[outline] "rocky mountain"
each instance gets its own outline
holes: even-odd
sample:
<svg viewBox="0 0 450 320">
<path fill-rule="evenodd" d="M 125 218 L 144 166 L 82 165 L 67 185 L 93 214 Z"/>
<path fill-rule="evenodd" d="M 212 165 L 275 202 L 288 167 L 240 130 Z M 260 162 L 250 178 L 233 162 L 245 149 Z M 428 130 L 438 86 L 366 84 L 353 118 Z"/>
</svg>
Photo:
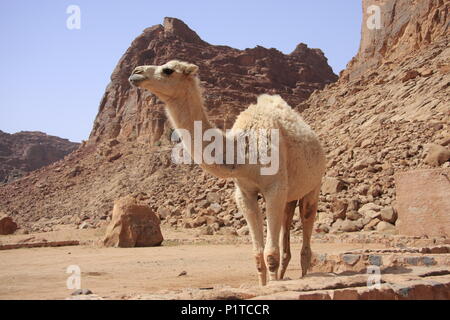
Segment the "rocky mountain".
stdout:
<svg viewBox="0 0 450 320">
<path fill-rule="evenodd" d="M 336 81 L 320 50 L 300 45 L 288 56 L 274 49 L 257 48 L 242 50 L 208 44 L 178 19 L 166 18 L 164 23 L 145 30 L 132 44 L 117 65 L 101 103 L 89 141 L 64 159 L 0 188 L 0 209 L 13 216 L 20 226 L 33 230 L 50 231 L 54 225 L 75 223 L 81 227 L 97 227 L 110 218 L 113 200 L 131 194 L 150 205 L 166 224 L 176 227 L 198 227 L 200 232 L 208 234 L 227 232 L 249 233 L 245 221 L 234 205 L 232 182 L 213 178 L 194 165 L 175 165 L 170 160 L 171 145 L 168 140 L 170 130 L 161 105 L 152 95 L 129 86 L 127 78 L 133 67 L 142 64 L 159 64 L 174 58 L 196 62 L 200 67 L 200 75 L 205 91 L 209 117 L 221 128 L 229 128 L 236 115 L 261 92 L 280 93 L 317 131 L 327 151 L 328 167 L 322 190 L 316 230 L 321 233 L 364 230 L 393 231 L 396 221 L 396 192 L 394 178 L 396 172 L 417 168 L 449 167 L 450 124 L 449 93 L 450 76 L 449 21 L 449 2 L 439 0 L 363 0 L 364 14 L 359 52 Z M 381 15 L 381 27 L 373 30 L 367 27 L 368 7 L 378 5 Z M 301 226 L 297 215 L 293 229 L 300 232 Z"/>
<path fill-rule="evenodd" d="M 200 67 L 200 78 L 205 91 L 205 100 L 210 118 L 215 125 L 221 128 L 231 128 L 236 116 L 250 104 L 255 101 L 258 94 L 269 92 L 280 94 L 294 107 L 306 99 L 313 91 L 337 80 L 321 49 L 311 49 L 301 42 L 292 53 L 286 55 L 275 49 L 267 49 L 262 47 L 240 50 L 225 46 L 211 45 L 204 41 L 182 21 L 174 18 L 165 18 L 163 24 L 154 26 L 145 30 L 134 41 L 120 60 L 114 71 L 101 103 L 90 138 L 90 142 L 96 143 L 110 139 L 117 139 L 121 141 L 132 141 L 147 142 L 153 145 L 166 142 L 168 137 L 163 135 L 169 129 L 162 103 L 154 96 L 146 91 L 131 87 L 128 81 L 128 77 L 136 66 L 145 64 L 160 65 L 172 59 L 194 62 Z"/>
<path fill-rule="evenodd" d="M 0 130 L 0 184 L 11 182 L 21 177 L 25 174 L 29 172 L 45 166 L 61 159 L 65 156 L 78 148 L 79 144 L 55 136 L 51 136 L 41 132 L 26 132 L 24 131 L 13 134 L 6 133 Z"/>
<path fill-rule="evenodd" d="M 12 216 L 24 228 L 47 231 L 58 223 L 76 223 L 86 227 L 96 227 L 109 218 L 114 199 L 130 194 L 136 194 L 162 216 L 180 215 L 179 219 L 172 219 L 172 225 L 190 224 L 181 218 L 187 209 L 195 218 L 207 211 L 220 213 L 222 217 L 216 217 L 219 227 L 225 225 L 222 218 L 226 215 L 228 220 L 227 225 L 243 226 L 245 222 L 238 214 L 232 199 L 232 182 L 220 181 L 205 174 L 197 166 L 173 165 L 170 160 L 171 144 L 169 140 L 170 128 L 161 104 L 152 94 L 129 86 L 128 78 L 134 67 L 144 64 L 161 64 L 171 59 L 187 60 L 200 65 L 200 76 L 204 90 L 208 115 L 219 128 L 230 128 L 236 116 L 251 103 L 256 101 L 258 94 L 268 92 L 281 94 L 293 107 L 299 107 L 312 92 L 338 80 L 321 50 L 308 48 L 305 44 L 299 44 L 293 52 L 286 55 L 277 50 L 260 47 L 243 50 L 208 44 L 179 19 L 165 18 L 163 24 L 146 29 L 136 38 L 120 60 L 112 74 L 111 80 L 102 99 L 89 141 L 67 157 L 18 181 L 1 188 L 0 209 Z M 199 226 L 205 223 L 195 222 L 191 226 Z"/>
</svg>

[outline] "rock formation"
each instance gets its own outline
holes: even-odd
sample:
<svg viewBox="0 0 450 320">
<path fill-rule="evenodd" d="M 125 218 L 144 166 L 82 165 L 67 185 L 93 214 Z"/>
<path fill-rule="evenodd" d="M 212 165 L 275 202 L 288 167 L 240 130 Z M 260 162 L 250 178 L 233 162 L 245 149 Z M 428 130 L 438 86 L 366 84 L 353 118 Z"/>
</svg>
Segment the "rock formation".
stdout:
<svg viewBox="0 0 450 320">
<path fill-rule="evenodd" d="M 365 14 L 362 26 L 362 38 L 359 52 L 342 74 L 338 82 L 328 86 L 322 91 L 316 91 L 305 103 L 303 117 L 312 123 L 328 150 L 328 180 L 339 181 L 344 187 L 322 195 L 322 212 L 319 216 L 317 231 L 391 230 L 392 225 L 378 224 L 382 221 L 381 210 L 396 212 L 396 186 L 393 174 L 417 168 L 426 169 L 440 167 L 449 168 L 450 115 L 449 110 L 450 101 L 449 88 L 450 83 L 449 14 L 449 3 L 444 1 L 415 1 L 413 6 L 409 1 L 398 0 L 382 1 L 363 1 Z M 381 30 L 370 30 L 366 23 L 366 9 L 372 5 L 380 5 L 382 20 Z M 341 220 L 329 213 L 336 205 L 336 199 L 349 206 Z M 368 205 L 372 205 L 371 210 L 361 210 Z M 393 218 L 385 223 L 396 223 Z M 428 230 L 435 229 L 429 225 Z"/>
<path fill-rule="evenodd" d="M 11 182 L 29 172 L 47 165 L 61 159 L 68 154 L 78 148 L 79 144 L 71 142 L 66 139 L 48 135 L 41 132 L 22 132 L 10 134 L 0 131 L 0 184 Z"/>
<path fill-rule="evenodd" d="M 17 225 L 13 220 L 12 218 L 1 212 L 0 213 L 0 235 L 8 235 L 14 233 L 17 229 Z"/>
<path fill-rule="evenodd" d="M 209 234 L 245 232 L 245 221 L 234 205 L 232 198 L 233 183 L 208 176 L 194 166 L 173 164 L 170 160 L 171 145 L 167 142 L 170 131 L 159 103 L 155 98 L 129 86 L 127 79 L 134 66 L 147 63 L 159 64 L 173 58 L 194 61 L 201 66 L 201 76 L 207 97 L 208 113 L 218 126 L 226 129 L 240 110 L 235 106 L 254 100 L 259 92 L 277 92 L 298 109 L 319 134 L 328 154 L 327 187 L 321 198 L 316 228 L 323 233 L 361 230 L 391 232 L 397 217 L 395 173 L 414 169 L 449 168 L 450 162 L 442 157 L 450 145 L 449 86 L 450 82 L 449 15 L 449 1 L 432 0 L 414 1 L 399 0 L 369 1 L 364 0 L 364 12 L 371 5 L 381 6 L 382 30 L 367 30 L 366 19 L 362 24 L 362 37 L 360 50 L 336 83 L 326 60 L 319 50 L 300 45 L 292 54 L 284 55 L 275 49 L 255 48 L 242 51 L 223 46 L 212 46 L 203 41 L 179 20 L 166 19 L 164 24 L 147 29 L 132 44 L 114 71 L 103 99 L 88 143 L 60 161 L 0 188 L 0 209 L 9 213 L 21 226 L 33 230 L 50 231 L 55 224 L 82 224 L 97 228 L 111 215 L 113 200 L 131 193 L 161 215 L 162 223 L 172 226 L 201 229 Z M 426 160 L 431 149 L 426 146 L 431 143 L 440 146 L 438 155 Z M 297 215 L 294 219 L 293 230 L 301 231 Z"/>
<path fill-rule="evenodd" d="M 167 135 L 163 136 L 164 132 L 169 132 L 169 126 L 161 103 L 156 97 L 141 89 L 131 88 L 128 78 L 135 66 L 147 64 L 160 65 L 173 59 L 195 62 L 200 68 L 202 84 L 206 92 L 206 104 L 210 118 L 220 128 L 230 128 L 237 114 L 248 104 L 255 101 L 258 94 L 269 92 L 281 94 L 291 105 L 295 106 L 308 97 L 313 91 L 337 80 L 321 50 L 308 48 L 305 44 L 299 44 L 293 52 L 286 55 L 275 49 L 267 49 L 262 47 L 240 50 L 225 46 L 211 45 L 204 41 L 182 21 L 174 18 L 165 18 L 163 25 L 157 25 L 147 29 L 133 41 L 130 47 L 120 60 L 114 71 L 101 103 L 90 138 L 91 142 L 95 143 L 109 139 L 140 141 L 153 144 L 167 141 Z"/>
<path fill-rule="evenodd" d="M 160 228 L 160 220 L 148 205 L 140 203 L 130 196 L 116 200 L 115 202 L 111 221 L 107 229 L 103 243 L 105 246 L 120 247 L 141 247 L 158 246 L 163 242 L 163 237 Z"/>
</svg>

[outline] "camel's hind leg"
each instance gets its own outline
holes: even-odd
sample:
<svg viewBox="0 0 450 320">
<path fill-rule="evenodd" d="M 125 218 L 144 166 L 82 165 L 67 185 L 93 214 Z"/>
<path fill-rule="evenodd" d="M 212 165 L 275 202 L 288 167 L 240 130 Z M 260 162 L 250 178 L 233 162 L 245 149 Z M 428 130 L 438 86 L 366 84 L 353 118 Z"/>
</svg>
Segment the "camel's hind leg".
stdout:
<svg viewBox="0 0 450 320">
<path fill-rule="evenodd" d="M 319 186 L 301 199 L 300 198 L 299 204 L 301 219 L 303 227 L 303 243 L 301 251 L 301 256 L 302 278 L 306 275 L 311 263 L 312 254 L 310 242 L 314 223 L 317 211 L 320 188 Z"/>
<path fill-rule="evenodd" d="M 281 265 L 279 271 L 279 280 L 282 280 L 291 258 L 290 241 L 290 228 L 292 223 L 293 217 L 295 210 L 298 201 L 287 202 L 282 223 L 280 237 L 280 249 Z"/>
</svg>

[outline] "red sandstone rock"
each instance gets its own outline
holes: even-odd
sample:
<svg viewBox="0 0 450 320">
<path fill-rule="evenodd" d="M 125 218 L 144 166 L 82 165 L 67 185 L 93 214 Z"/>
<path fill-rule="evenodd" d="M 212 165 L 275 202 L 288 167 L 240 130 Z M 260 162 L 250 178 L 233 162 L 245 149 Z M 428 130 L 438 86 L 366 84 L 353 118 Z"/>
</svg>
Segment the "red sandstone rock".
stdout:
<svg viewBox="0 0 450 320">
<path fill-rule="evenodd" d="M 450 169 L 419 170 L 396 174 L 395 175 L 397 191 L 397 205 L 398 217 L 397 228 L 401 234 L 417 236 L 441 236 L 450 237 Z"/>
<path fill-rule="evenodd" d="M 206 106 L 212 122 L 221 128 L 230 128 L 236 117 L 250 102 L 255 102 L 258 94 L 270 92 L 280 94 L 294 107 L 307 98 L 313 91 L 337 80 L 324 55 L 319 49 L 311 49 L 300 43 L 291 54 L 286 55 L 275 49 L 268 49 L 258 46 L 252 49 L 240 50 L 225 46 L 215 46 L 204 41 L 182 21 L 174 18 L 165 18 L 163 24 L 146 29 L 132 43 L 130 47 L 120 60 L 114 71 L 101 103 L 90 138 L 90 142 L 104 141 L 111 138 L 147 141 L 152 145 L 161 140 L 167 143 L 170 124 L 167 120 L 162 103 L 148 91 L 132 88 L 128 82 L 128 77 L 136 66 L 146 64 L 160 65 L 172 59 L 184 60 L 197 64 L 200 68 L 200 78 L 205 91 Z"/>
<path fill-rule="evenodd" d="M 13 219 L 5 214 L 0 212 L 0 235 L 8 235 L 14 233 L 17 229 L 17 225 L 13 220 Z"/>
<path fill-rule="evenodd" d="M 163 239 L 159 225 L 160 221 L 148 205 L 139 203 L 137 200 L 130 196 L 128 196 L 115 201 L 111 222 L 107 229 L 103 242 L 105 246 L 122 247 L 138 247 L 157 246 L 161 244 Z"/>
<path fill-rule="evenodd" d="M 71 142 L 66 139 L 48 135 L 41 132 L 20 132 L 13 134 L 4 133 L 0 129 L 0 184 L 13 181 L 22 176 L 26 173 L 37 169 L 59 160 L 71 152 L 78 148 L 79 144 Z"/>
<path fill-rule="evenodd" d="M 363 17 L 361 33 L 362 37 L 359 51 L 356 57 L 350 62 L 346 71 L 344 72 L 343 77 L 347 77 L 351 80 L 357 79 L 369 69 L 373 69 L 389 59 L 394 59 L 425 48 L 433 42 L 448 35 L 448 18 L 449 5 L 448 1 L 422 0 L 411 4 L 411 0 L 390 0 L 386 1 L 370 0 L 363 0 Z M 381 24 L 380 29 L 369 29 L 367 22 L 374 12 L 368 12 L 368 8 L 373 5 L 379 6 L 381 15 Z"/>
</svg>

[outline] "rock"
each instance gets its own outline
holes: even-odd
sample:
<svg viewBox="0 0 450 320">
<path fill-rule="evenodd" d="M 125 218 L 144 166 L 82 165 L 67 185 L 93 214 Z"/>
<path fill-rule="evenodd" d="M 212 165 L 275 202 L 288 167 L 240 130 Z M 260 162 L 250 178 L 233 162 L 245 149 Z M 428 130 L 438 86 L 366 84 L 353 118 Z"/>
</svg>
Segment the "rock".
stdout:
<svg viewBox="0 0 450 320">
<path fill-rule="evenodd" d="M 24 235 L 29 234 L 29 231 L 25 229 L 18 229 L 15 233 L 15 234 L 20 235 Z"/>
<path fill-rule="evenodd" d="M 229 214 L 225 216 L 224 215 L 223 222 L 225 226 L 229 226 L 231 225 L 234 218 L 231 214 Z"/>
<path fill-rule="evenodd" d="M 445 10 L 442 6 L 442 2 L 436 2 L 432 1 L 422 4 L 425 6 L 413 5 L 408 1 L 399 1 L 389 0 L 378 4 L 380 11 L 380 19 L 381 25 L 378 27 L 384 32 L 374 32 L 373 28 L 362 27 L 360 47 L 358 53 L 349 64 L 341 76 L 341 78 L 351 81 L 356 81 L 367 72 L 384 61 L 406 57 L 413 52 L 417 56 L 421 50 L 429 46 L 431 39 L 439 39 L 440 35 L 445 34 L 448 30 L 446 24 L 441 22 L 441 20 L 433 17 L 439 17 L 441 10 Z M 363 3 L 363 23 L 366 25 L 371 22 L 374 12 L 369 8 L 375 2 L 365 0 Z M 410 67 L 406 64 L 399 64 L 391 66 L 404 71 L 409 71 L 409 79 L 419 76 L 418 72 L 416 67 Z M 402 81 L 408 79 L 407 75 L 403 71 L 400 75 Z M 421 30 L 429 30 L 430 34 L 424 37 Z M 398 44 L 387 47 L 383 45 L 388 43 L 393 44 Z M 422 24 L 420 29 L 414 29 L 418 24 Z M 403 29 L 406 32 L 398 32 Z"/>
<path fill-rule="evenodd" d="M 235 229 L 230 227 L 224 227 L 226 228 L 221 228 L 218 232 L 218 234 L 220 234 L 228 236 L 238 236 L 238 235 Z"/>
<path fill-rule="evenodd" d="M 427 147 L 427 152 L 426 156 L 424 160 L 425 163 L 435 167 L 440 166 L 446 162 L 450 160 L 450 150 L 446 147 L 440 145 L 434 144 L 428 144 Z"/>
<path fill-rule="evenodd" d="M 344 221 L 343 219 L 337 219 L 333 224 L 331 227 L 331 228 L 330 232 L 334 233 L 342 231 L 341 227 Z"/>
<path fill-rule="evenodd" d="M 379 212 L 382 208 L 382 207 L 373 203 L 366 203 L 368 204 L 364 204 L 358 211 L 358 213 L 359 213 L 364 216 L 364 215 L 368 215 L 368 213 L 375 212 Z"/>
<path fill-rule="evenodd" d="M 395 231 L 395 226 L 392 224 L 384 221 L 380 221 L 376 226 L 376 231 L 379 232 L 391 232 Z"/>
<path fill-rule="evenodd" d="M 381 186 L 379 185 L 372 185 L 369 190 L 369 194 L 370 194 L 375 198 L 379 197 L 381 196 L 383 192 Z"/>
<path fill-rule="evenodd" d="M 80 295 L 90 295 L 94 293 L 91 290 L 87 289 L 78 289 L 74 291 L 70 294 L 73 296 Z"/>
<path fill-rule="evenodd" d="M 349 220 L 346 219 L 341 223 L 339 228 L 341 231 L 348 232 L 352 232 L 359 231 L 360 229 L 360 227 L 356 222 Z"/>
<path fill-rule="evenodd" d="M 195 227 L 199 227 L 205 224 L 206 224 L 207 220 L 208 219 L 204 216 L 199 216 L 193 220 L 193 226 Z"/>
<path fill-rule="evenodd" d="M 13 134 L 6 133 L 0 130 L 0 184 L 14 181 L 31 171 L 41 168 L 64 158 L 64 157 L 78 148 L 81 144 L 68 141 L 68 140 L 53 136 L 41 132 L 33 131 L 35 132 L 24 131 Z"/>
<path fill-rule="evenodd" d="M 321 191 L 322 189 L 322 194 L 334 194 L 338 193 L 343 190 L 347 187 L 345 183 L 341 180 L 336 178 L 328 177 L 326 177 L 323 181 Z"/>
<path fill-rule="evenodd" d="M 412 79 L 414 79 L 419 76 L 420 76 L 420 73 L 416 70 L 408 70 L 402 78 L 402 82 L 406 82 Z"/>
<path fill-rule="evenodd" d="M 86 222 L 82 222 L 78 228 L 81 230 L 83 229 L 87 229 L 89 228 L 89 224 Z"/>
<path fill-rule="evenodd" d="M 367 195 L 370 187 L 369 186 L 365 184 L 362 184 L 360 185 L 356 188 L 357 192 L 361 195 Z"/>
<path fill-rule="evenodd" d="M 245 226 L 241 227 L 238 231 L 237 229 L 237 234 L 241 236 L 248 235 L 249 235 L 249 228 L 248 226 Z"/>
<path fill-rule="evenodd" d="M 157 212 L 161 219 L 165 219 L 170 216 L 171 216 L 171 211 L 166 207 L 159 207 L 157 211 Z"/>
<path fill-rule="evenodd" d="M 192 217 L 195 213 L 195 209 L 193 205 L 188 205 L 186 209 L 185 208 L 184 213 L 183 215 L 188 218 Z"/>
<path fill-rule="evenodd" d="M 186 276 L 187 274 L 187 272 L 185 271 L 183 271 L 179 273 L 178 276 L 178 277 L 182 276 Z"/>
<path fill-rule="evenodd" d="M 213 235 L 214 233 L 214 228 L 210 225 L 205 225 L 201 227 L 200 227 L 197 233 L 199 236 L 204 235 Z"/>
<path fill-rule="evenodd" d="M 347 264 L 351 266 L 353 266 L 360 260 L 361 256 L 362 255 L 356 254 L 343 254 L 342 256 L 342 260 Z"/>
<path fill-rule="evenodd" d="M 7 235 L 12 234 L 16 231 L 18 227 L 16 223 L 13 220 L 13 219 L 4 213 L 0 212 L 0 235 Z"/>
<path fill-rule="evenodd" d="M 333 221 L 335 221 L 338 219 L 345 219 L 347 210 L 348 204 L 347 202 L 341 200 L 335 199 L 332 204 L 331 211 L 332 209 L 333 217 Z"/>
<path fill-rule="evenodd" d="M 182 223 L 182 227 L 189 229 L 190 228 L 194 228 L 194 222 L 192 218 L 185 218 Z"/>
<path fill-rule="evenodd" d="M 377 211 L 379 212 L 372 210 L 366 210 L 368 211 L 364 211 L 364 215 L 370 218 L 370 219 L 374 219 L 382 217 L 381 216 L 381 212 Z"/>
<path fill-rule="evenodd" d="M 214 204 L 218 204 L 222 201 L 221 200 L 220 194 L 219 194 L 216 192 L 209 192 L 207 195 L 206 200 L 211 204 L 216 203 Z"/>
<path fill-rule="evenodd" d="M 374 230 L 374 229 L 381 221 L 381 220 L 377 218 L 372 220 L 369 223 L 364 226 L 363 230 L 366 231 Z"/>
<path fill-rule="evenodd" d="M 450 173 L 450 167 L 443 169 L 438 169 L 416 170 L 395 174 L 395 180 L 397 189 L 396 206 L 398 217 L 396 225 L 400 234 L 411 236 L 424 236 L 431 237 L 435 236 L 450 237 L 450 185 L 449 181 Z"/>
<path fill-rule="evenodd" d="M 358 171 L 368 167 L 372 165 L 376 164 L 376 160 L 370 157 L 367 157 L 359 161 L 354 164 L 353 169 L 354 170 Z"/>
<path fill-rule="evenodd" d="M 329 224 L 320 223 L 316 225 L 315 230 L 318 233 L 329 233 L 331 228 L 330 224 Z"/>
<path fill-rule="evenodd" d="M 139 202 L 131 196 L 126 196 L 115 201 L 111 221 L 107 229 L 103 242 L 105 246 L 120 247 L 137 247 L 158 246 L 163 242 L 163 237 L 160 228 L 160 221 L 149 206 Z"/>
<path fill-rule="evenodd" d="M 348 206 L 347 211 L 358 211 L 360 207 L 360 203 L 358 199 L 353 199 L 348 202 Z"/>
<path fill-rule="evenodd" d="M 346 214 L 346 218 L 353 221 L 357 220 L 361 218 L 361 216 L 358 212 L 354 211 L 348 211 Z"/>
<path fill-rule="evenodd" d="M 208 201 L 206 200 L 202 200 L 198 201 L 196 205 L 197 205 L 198 208 L 203 209 L 207 208 L 209 205 Z"/>
<path fill-rule="evenodd" d="M 338 219 L 334 219 L 334 215 L 330 213 L 326 212 L 319 212 L 317 218 L 317 220 L 319 223 L 331 225 L 332 223 Z M 343 219 L 342 217 L 341 219 Z"/>
<path fill-rule="evenodd" d="M 220 219 L 215 216 L 207 216 L 206 219 L 206 224 L 208 225 L 212 225 L 216 223 L 218 223 L 219 220 Z"/>
<path fill-rule="evenodd" d="M 385 208 L 384 208 L 380 211 L 381 215 L 381 219 L 386 222 L 392 223 L 393 224 L 396 222 L 397 218 L 396 212 L 395 211 L 393 207 L 387 207 Z"/>
<path fill-rule="evenodd" d="M 222 207 L 217 203 L 212 203 L 208 208 L 208 213 L 211 214 L 217 214 L 221 212 L 222 211 Z"/>
</svg>

